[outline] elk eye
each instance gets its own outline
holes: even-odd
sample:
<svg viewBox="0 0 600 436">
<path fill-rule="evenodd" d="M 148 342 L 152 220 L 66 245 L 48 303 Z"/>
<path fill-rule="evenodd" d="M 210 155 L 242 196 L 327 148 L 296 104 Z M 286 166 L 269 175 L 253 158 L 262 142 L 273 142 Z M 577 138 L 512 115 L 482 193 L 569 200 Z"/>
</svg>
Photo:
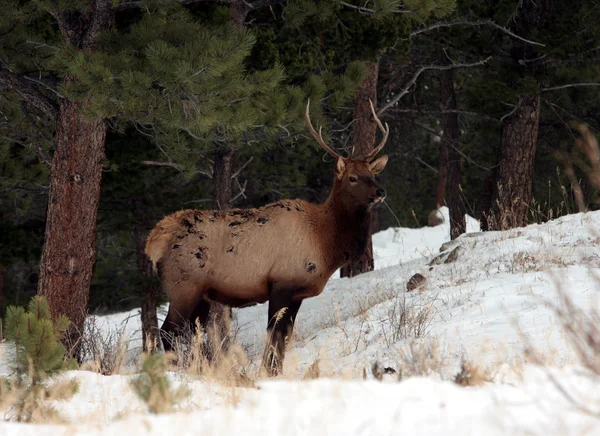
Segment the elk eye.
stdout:
<svg viewBox="0 0 600 436">
<path fill-rule="evenodd" d="M 357 182 L 357 178 L 352 176 L 350 176 L 349 179 L 350 182 L 355 183 Z"/>
</svg>

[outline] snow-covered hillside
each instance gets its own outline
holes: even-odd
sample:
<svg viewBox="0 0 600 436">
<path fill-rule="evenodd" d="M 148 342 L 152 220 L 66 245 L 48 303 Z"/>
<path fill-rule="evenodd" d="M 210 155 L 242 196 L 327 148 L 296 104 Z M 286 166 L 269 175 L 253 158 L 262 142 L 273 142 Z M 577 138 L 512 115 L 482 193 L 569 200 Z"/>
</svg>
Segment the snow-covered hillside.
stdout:
<svg viewBox="0 0 600 436">
<path fill-rule="evenodd" d="M 386 230 L 373 236 L 377 270 L 352 279 L 331 279 L 322 295 L 302 303 L 281 379 L 258 381 L 259 389 L 226 387 L 212 381 L 171 374 L 174 381 L 191 386 L 192 396 L 181 404 L 179 413 L 157 417 L 143 413 L 144 407 L 129 388 L 127 375 L 106 376 L 79 371 L 66 374 L 80 380 L 81 390 L 72 400 L 55 406 L 69 424 L 37 426 L 13 423 L 0 423 L 0 435 L 149 433 L 223 434 L 600 434 L 600 419 L 575 408 L 580 402 L 593 410 L 600 411 L 600 381 L 584 373 L 573 350 L 569 346 L 554 308 L 558 304 L 557 289 L 561 287 L 582 310 L 599 310 L 600 283 L 596 275 L 600 270 L 600 212 L 567 216 L 552 222 L 504 232 L 479 233 L 476 220 L 468 220 L 469 233 L 449 243 L 449 222 L 434 228 Z M 247 350 L 251 370 L 257 368 L 265 342 L 267 306 L 261 305 L 234 311 L 238 342 Z M 130 359 L 139 351 L 139 317 L 133 311 L 99 318 L 106 331 L 124 323 L 130 338 Z M 479 387 L 460 387 L 451 381 L 465 359 L 488 371 L 493 380 Z M 370 369 L 374 362 L 396 371 L 381 382 L 374 380 Z M 319 380 L 300 381 L 316 360 L 321 371 Z M 544 360 L 544 368 L 526 363 L 532 349 Z M 417 273 L 423 277 L 421 284 L 407 293 L 407 282 Z M 405 374 L 401 382 L 396 381 L 398 373 Z"/>
</svg>

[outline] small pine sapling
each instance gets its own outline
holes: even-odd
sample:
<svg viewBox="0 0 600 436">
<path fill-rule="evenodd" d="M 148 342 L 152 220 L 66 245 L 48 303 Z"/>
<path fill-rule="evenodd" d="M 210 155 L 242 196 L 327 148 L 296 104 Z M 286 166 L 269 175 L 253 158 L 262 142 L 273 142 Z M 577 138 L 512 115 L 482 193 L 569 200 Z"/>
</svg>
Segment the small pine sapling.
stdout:
<svg viewBox="0 0 600 436">
<path fill-rule="evenodd" d="M 56 372 L 74 367 L 74 360 L 66 360 L 66 350 L 60 342 L 69 325 L 69 320 L 63 315 L 53 322 L 50 315 L 46 298 L 37 295 L 30 302 L 26 311 L 21 307 L 9 306 L 6 313 L 5 332 L 7 340 L 14 342 L 14 368 L 16 377 L 5 377 L 0 379 L 0 408 L 8 407 L 11 412 L 7 415 L 13 419 L 26 422 L 37 421 L 59 420 L 57 412 L 48 404 L 48 400 L 66 400 L 77 392 L 77 383 L 73 380 L 47 382 L 47 376 Z"/>
<path fill-rule="evenodd" d="M 182 386 L 176 389 L 172 387 L 166 374 L 167 364 L 167 360 L 164 354 L 155 353 L 147 356 L 143 362 L 141 374 L 131 380 L 131 386 L 134 391 L 147 405 L 150 412 L 157 414 L 170 412 L 173 408 L 175 404 L 189 396 L 189 390 Z"/>
<path fill-rule="evenodd" d="M 73 367 L 74 361 L 65 359 L 66 349 L 60 342 L 71 322 L 63 315 L 59 316 L 53 323 L 46 299 L 41 296 L 36 296 L 30 302 L 26 312 L 23 307 L 9 306 L 6 313 L 5 333 L 7 340 L 15 342 L 15 368 L 18 379 L 27 373 L 31 376 L 33 384 L 43 380 L 44 375 Z"/>
</svg>

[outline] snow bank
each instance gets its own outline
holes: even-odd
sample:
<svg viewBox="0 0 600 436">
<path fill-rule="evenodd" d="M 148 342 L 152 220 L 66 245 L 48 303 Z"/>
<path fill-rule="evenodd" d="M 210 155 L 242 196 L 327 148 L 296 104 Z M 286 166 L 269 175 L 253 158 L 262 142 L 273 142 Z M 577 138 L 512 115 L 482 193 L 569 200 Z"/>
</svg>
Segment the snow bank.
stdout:
<svg viewBox="0 0 600 436">
<path fill-rule="evenodd" d="M 1 435 L 56 434 L 107 434 L 131 432 L 150 434 L 376 434 L 563 434 L 600 433 L 600 421 L 576 407 L 580 404 L 597 409 L 600 405 L 600 381 L 583 373 L 556 317 L 557 287 L 562 287 L 582 310 L 599 309 L 598 289 L 600 212 L 570 215 L 548 223 L 502 232 L 478 233 L 477 221 L 468 220 L 469 233 L 450 243 L 446 209 L 446 222 L 438 227 L 418 229 L 389 229 L 373 236 L 377 270 L 355 278 L 330 280 L 322 295 L 303 302 L 284 366 L 285 379 L 259 382 L 259 389 L 229 388 L 202 380 L 191 380 L 172 373 L 173 382 L 187 384 L 194 394 L 180 405 L 177 414 L 151 417 L 130 389 L 127 376 L 106 377 L 79 371 L 66 374 L 79 380 L 82 388 L 74 399 L 55 406 L 71 424 L 59 426 L 0 423 Z M 407 352 L 415 346 L 437 346 L 439 366 L 433 375 L 383 383 L 372 380 L 369 367 L 376 361 L 400 371 Z M 258 365 L 265 341 L 266 304 L 234 311 L 239 340 L 254 365 Z M 394 335 L 392 329 L 399 305 L 428 312 L 425 337 L 416 338 Z M 464 358 L 490 369 L 495 380 L 480 387 L 461 388 L 450 381 Z M 132 359 L 140 348 L 139 317 L 136 310 L 98 318 L 106 330 L 122 325 L 132 338 L 130 349 Z M 552 365 L 542 368 L 524 364 L 525 349 L 532 346 Z M 313 381 L 298 381 L 317 358 L 323 378 Z M 406 293 L 406 282 L 417 272 L 425 277 L 422 287 Z"/>
</svg>

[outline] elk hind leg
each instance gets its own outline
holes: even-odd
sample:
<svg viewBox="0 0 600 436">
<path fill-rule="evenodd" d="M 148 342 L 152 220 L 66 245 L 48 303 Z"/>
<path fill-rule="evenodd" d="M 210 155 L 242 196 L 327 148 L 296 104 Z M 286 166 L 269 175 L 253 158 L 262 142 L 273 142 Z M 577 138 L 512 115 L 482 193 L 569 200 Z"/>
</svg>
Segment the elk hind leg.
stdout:
<svg viewBox="0 0 600 436">
<path fill-rule="evenodd" d="M 302 301 L 292 301 L 292 295 L 296 289 L 290 290 L 277 289 L 272 291 L 269 301 L 267 335 L 267 342 L 263 356 L 262 365 L 266 372 L 270 376 L 276 376 L 281 372 L 285 355 L 286 341 L 290 339 L 293 331 L 294 322 Z"/>
</svg>

